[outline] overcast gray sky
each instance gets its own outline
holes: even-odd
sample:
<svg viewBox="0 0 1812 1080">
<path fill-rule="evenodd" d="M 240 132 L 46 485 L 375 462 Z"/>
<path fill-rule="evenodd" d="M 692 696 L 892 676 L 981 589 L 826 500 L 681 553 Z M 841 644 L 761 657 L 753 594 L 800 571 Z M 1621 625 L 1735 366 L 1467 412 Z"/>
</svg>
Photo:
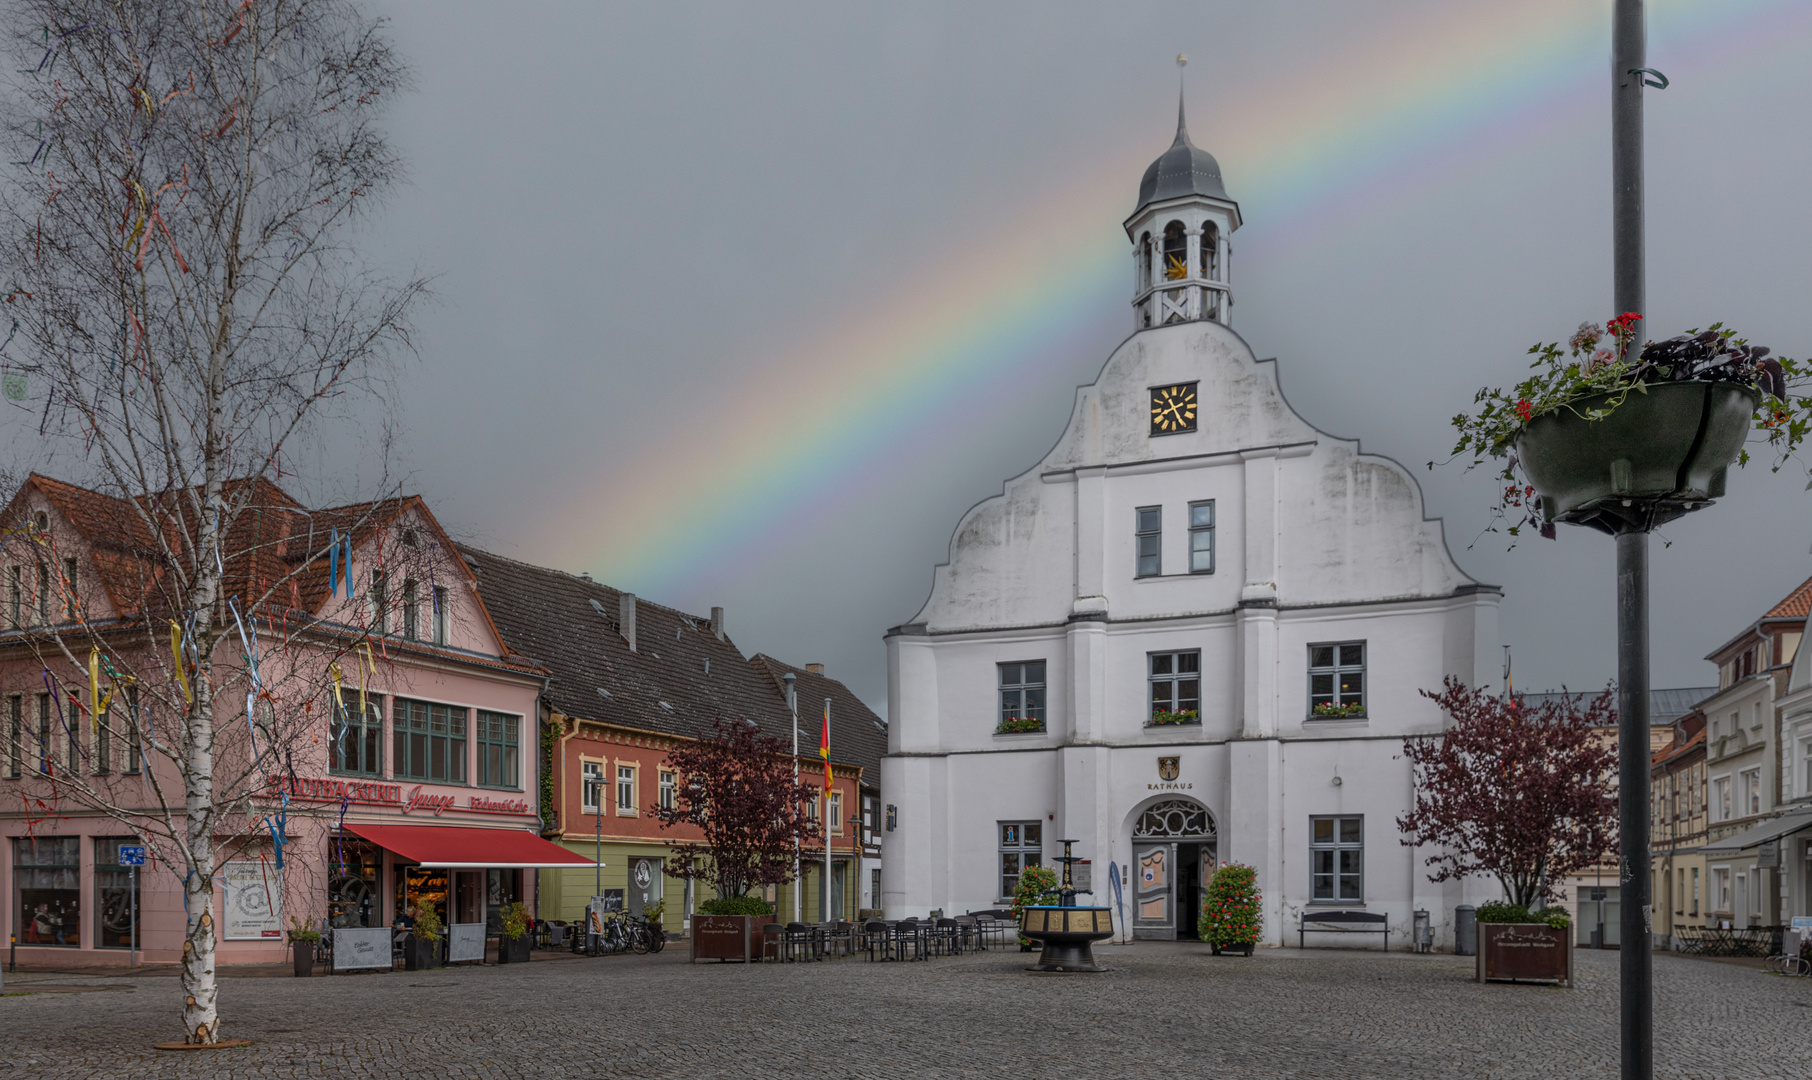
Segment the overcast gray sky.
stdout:
<svg viewBox="0 0 1812 1080">
<path fill-rule="evenodd" d="M 1216 154 L 1247 224 L 1234 238 L 1235 329 L 1280 366 L 1285 393 L 1310 422 L 1413 466 L 1463 568 L 1507 589 L 1501 622 L 1521 687 L 1601 686 L 1614 670 L 1612 543 L 1576 530 L 1506 551 L 1483 527 L 1494 483 L 1423 464 L 1451 447 L 1449 420 L 1481 385 L 1519 378 L 1528 345 L 1609 315 L 1608 0 L 1361 0 L 1165 3 L 382 3 L 419 82 L 389 120 L 413 178 L 368 240 L 379 259 L 439 275 L 401 401 L 402 467 L 451 530 L 499 553 L 580 572 L 692 612 L 723 604 L 738 645 L 795 662 L 820 661 L 880 711 L 885 707 L 884 630 L 917 612 L 961 512 L 1037 460 L 1059 436 L 1073 397 L 1130 329 L 1125 217 L 1145 165 L 1171 141 L 1181 51 L 1194 141 Z M 1678 0 L 1652 4 L 1650 60 L 1673 84 L 1648 96 L 1651 328 L 1662 334 L 1723 319 L 1788 356 L 1812 353 L 1806 270 L 1812 4 Z M 1653 558 L 1655 686 L 1703 684 L 1715 675 L 1701 658 L 1812 572 L 1805 477 L 1750 467 L 1721 504 L 1669 527 Z"/>
</svg>

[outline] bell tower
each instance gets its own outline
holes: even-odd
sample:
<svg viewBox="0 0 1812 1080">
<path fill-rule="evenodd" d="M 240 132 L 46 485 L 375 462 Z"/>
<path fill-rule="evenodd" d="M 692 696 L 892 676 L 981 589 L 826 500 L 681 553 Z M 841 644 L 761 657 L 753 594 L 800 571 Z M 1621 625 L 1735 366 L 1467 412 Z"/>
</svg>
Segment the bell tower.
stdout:
<svg viewBox="0 0 1812 1080">
<path fill-rule="evenodd" d="M 1230 325 L 1229 235 L 1242 224 L 1238 205 L 1226 195 L 1216 159 L 1190 141 L 1186 126 L 1181 92 L 1174 143 L 1146 169 L 1141 182 L 1137 208 L 1124 224 L 1133 245 L 1135 330 L 1204 318 Z"/>
</svg>

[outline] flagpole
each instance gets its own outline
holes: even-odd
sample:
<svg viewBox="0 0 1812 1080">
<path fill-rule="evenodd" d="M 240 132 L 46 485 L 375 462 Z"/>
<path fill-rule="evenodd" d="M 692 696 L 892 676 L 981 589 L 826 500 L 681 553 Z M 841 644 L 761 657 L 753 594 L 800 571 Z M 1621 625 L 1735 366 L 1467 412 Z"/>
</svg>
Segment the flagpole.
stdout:
<svg viewBox="0 0 1812 1080">
<path fill-rule="evenodd" d="M 830 916 L 832 863 L 831 850 L 831 836 L 829 819 L 832 779 L 830 760 L 830 719 L 831 699 L 827 697 L 824 701 L 824 717 L 822 754 L 824 761 L 824 902 L 822 910 L 825 923 L 834 921 Z"/>
</svg>

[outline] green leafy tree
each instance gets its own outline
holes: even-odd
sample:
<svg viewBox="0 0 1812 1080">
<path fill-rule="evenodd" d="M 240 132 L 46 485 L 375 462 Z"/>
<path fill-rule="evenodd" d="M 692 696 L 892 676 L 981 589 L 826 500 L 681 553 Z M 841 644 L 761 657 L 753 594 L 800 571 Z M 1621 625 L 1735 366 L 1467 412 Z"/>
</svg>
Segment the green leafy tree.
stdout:
<svg viewBox="0 0 1812 1080">
<path fill-rule="evenodd" d="M 1260 907 L 1261 893 L 1256 884 L 1255 869 L 1244 864 L 1230 863 L 1217 868 L 1204 897 L 1198 928 L 1200 937 L 1217 948 L 1257 944 L 1262 932 L 1263 919 Z"/>
</svg>

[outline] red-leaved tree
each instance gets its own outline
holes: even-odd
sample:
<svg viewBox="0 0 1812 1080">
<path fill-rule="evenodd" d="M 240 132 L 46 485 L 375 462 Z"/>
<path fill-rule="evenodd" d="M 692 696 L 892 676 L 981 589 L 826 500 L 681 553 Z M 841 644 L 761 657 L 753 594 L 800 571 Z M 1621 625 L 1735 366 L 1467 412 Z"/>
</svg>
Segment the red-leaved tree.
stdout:
<svg viewBox="0 0 1812 1080">
<path fill-rule="evenodd" d="M 674 845 L 665 871 L 670 876 L 706 880 L 721 897 L 742 895 L 752 889 L 791 881 L 797 846 L 822 837 L 820 822 L 805 815 L 812 793 L 796 781 L 794 763 L 784 743 L 743 720 L 719 721 L 713 736 L 669 751 L 668 760 L 684 779 L 674 805 L 657 810 L 663 829 L 689 824 L 703 833 L 703 839 Z"/>
<path fill-rule="evenodd" d="M 1482 872 L 1497 876 L 1511 902 L 1525 907 L 1556 894 L 1550 882 L 1598 863 L 1617 843 L 1616 746 L 1599 732 L 1617 722 L 1613 694 L 1609 689 L 1587 702 L 1582 695 L 1551 698 L 1530 706 L 1522 697 L 1503 698 L 1448 678 L 1441 693 L 1422 691 L 1453 719 L 1453 725 L 1438 737 L 1407 737 L 1404 750 L 1415 771 L 1416 793 L 1414 811 L 1398 820 L 1404 844 L 1432 847 L 1430 881 L 1444 881 Z"/>
</svg>

